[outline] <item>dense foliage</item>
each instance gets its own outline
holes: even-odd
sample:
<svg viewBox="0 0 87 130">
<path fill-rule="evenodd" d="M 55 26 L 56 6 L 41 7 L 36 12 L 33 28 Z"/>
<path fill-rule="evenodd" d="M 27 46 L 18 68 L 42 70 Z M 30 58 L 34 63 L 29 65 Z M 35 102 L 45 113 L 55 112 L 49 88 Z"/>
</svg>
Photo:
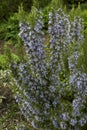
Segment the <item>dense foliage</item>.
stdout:
<svg viewBox="0 0 87 130">
<path fill-rule="evenodd" d="M 29 12 L 33 4 L 34 5 L 36 6 L 37 4 L 37 7 L 42 8 L 47 6 L 52 0 L 43 0 L 45 1 L 41 0 L 13 0 L 15 1 L 9 0 L 3 0 L 5 1 L 1 0 L 0 1 L 0 20 L 7 20 L 8 17 L 15 12 L 19 11 L 18 10 L 18 6 L 20 6 L 21 2 L 23 4 L 24 8 L 24 10 Z M 87 2 L 86 0 L 62 0 L 63 3 L 67 5 L 72 6 L 74 4 L 78 4 L 80 1 L 80 3 L 84 3 Z M 61 0 L 56 0 L 59 1 Z"/>
<path fill-rule="evenodd" d="M 49 4 L 51 0 L 43 0 L 45 1 L 41 0 L 13 0 L 15 1 L 11 0 L 3 0 L 5 1 L 1 0 L 0 1 L 0 20 L 2 21 L 3 19 L 3 21 L 7 20 L 9 16 L 18 11 L 18 7 L 22 4 L 23 4 L 24 10 L 30 12 L 32 5 L 37 5 L 37 7 L 42 8 L 46 6 L 47 6 L 48 2 Z"/>
<path fill-rule="evenodd" d="M 32 4 L 32 0 L 13 0 L 15 1 L 11 0 L 3 0 L 5 1 L 1 0 L 0 1 L 0 19 L 3 20 L 7 20 L 8 17 L 15 12 L 19 11 L 18 10 L 18 6 L 22 3 L 23 3 L 24 7 L 25 10 L 30 11 Z"/>
</svg>

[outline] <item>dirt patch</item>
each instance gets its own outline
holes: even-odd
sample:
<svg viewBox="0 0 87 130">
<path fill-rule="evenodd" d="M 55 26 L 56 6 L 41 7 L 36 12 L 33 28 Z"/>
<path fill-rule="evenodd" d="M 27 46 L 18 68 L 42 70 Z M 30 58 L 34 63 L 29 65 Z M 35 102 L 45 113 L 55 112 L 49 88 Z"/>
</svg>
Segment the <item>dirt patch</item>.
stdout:
<svg viewBox="0 0 87 130">
<path fill-rule="evenodd" d="M 4 52 L 4 41 L 2 40 L 0 40 L 0 54 L 3 54 Z"/>
</svg>

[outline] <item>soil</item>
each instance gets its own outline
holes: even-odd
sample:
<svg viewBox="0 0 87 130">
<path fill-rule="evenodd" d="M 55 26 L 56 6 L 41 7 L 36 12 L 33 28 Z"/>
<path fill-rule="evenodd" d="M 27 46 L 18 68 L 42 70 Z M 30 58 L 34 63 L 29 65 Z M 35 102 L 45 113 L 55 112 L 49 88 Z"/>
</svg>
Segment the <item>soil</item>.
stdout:
<svg viewBox="0 0 87 130">
<path fill-rule="evenodd" d="M 4 52 L 4 41 L 2 40 L 0 40 L 0 54 L 3 54 Z"/>
</svg>

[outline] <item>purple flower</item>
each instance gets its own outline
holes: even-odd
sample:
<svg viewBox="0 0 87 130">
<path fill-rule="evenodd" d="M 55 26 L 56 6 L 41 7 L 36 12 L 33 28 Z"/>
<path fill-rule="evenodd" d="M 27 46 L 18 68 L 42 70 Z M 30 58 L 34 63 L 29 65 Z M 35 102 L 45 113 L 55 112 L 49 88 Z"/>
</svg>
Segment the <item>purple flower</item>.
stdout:
<svg viewBox="0 0 87 130">
<path fill-rule="evenodd" d="M 51 12 L 49 14 L 48 28 L 49 40 L 49 44 L 45 46 L 45 34 L 43 30 L 44 24 L 42 20 L 42 16 L 39 16 L 37 20 L 35 21 L 35 25 L 31 27 L 27 22 L 23 23 L 20 23 L 20 31 L 19 35 L 23 41 L 27 53 L 27 57 L 26 62 L 24 60 L 24 63 L 20 63 L 19 67 L 18 68 L 18 73 L 16 79 L 17 92 L 15 98 L 18 103 L 21 110 L 24 115 L 27 119 L 32 125 L 35 129 L 50 129 L 48 130 L 55 129 L 70 129 L 68 130 L 74 129 L 76 130 L 85 125 L 87 121 L 87 118 L 84 111 L 86 106 L 87 100 L 87 75 L 83 70 L 83 66 L 79 67 L 78 64 L 78 59 L 80 58 L 80 54 L 79 49 L 82 43 L 83 37 L 82 31 L 83 31 L 82 19 L 80 17 L 76 18 L 75 16 L 74 21 L 71 21 L 68 15 L 64 14 L 64 13 L 61 9 L 57 9 L 59 10 Z"/>
</svg>

